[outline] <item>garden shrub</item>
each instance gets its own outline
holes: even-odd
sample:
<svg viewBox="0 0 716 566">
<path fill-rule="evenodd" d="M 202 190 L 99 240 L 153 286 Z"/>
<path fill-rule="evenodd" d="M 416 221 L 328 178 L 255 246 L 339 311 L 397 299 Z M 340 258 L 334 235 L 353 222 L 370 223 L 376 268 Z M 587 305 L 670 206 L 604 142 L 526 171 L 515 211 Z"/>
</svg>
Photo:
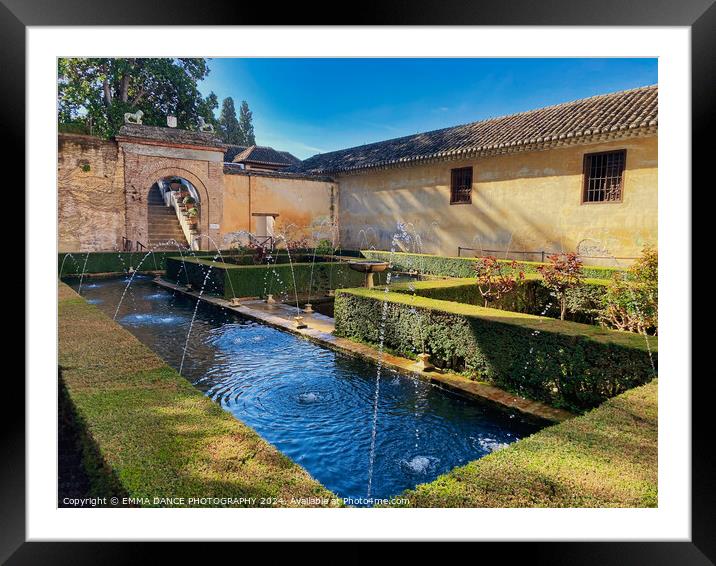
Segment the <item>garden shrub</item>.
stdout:
<svg viewBox="0 0 716 566">
<path fill-rule="evenodd" d="M 483 257 L 475 260 L 476 280 L 477 288 L 484 300 L 484 306 L 487 307 L 492 303 L 498 302 L 504 297 L 514 291 L 519 282 L 523 281 L 525 277 L 524 272 L 518 269 L 516 262 L 507 263 L 498 261 L 494 256 Z"/>
<path fill-rule="evenodd" d="M 361 250 L 361 254 L 367 259 L 383 261 L 390 261 L 396 270 L 407 271 L 414 270 L 423 274 L 463 278 L 475 276 L 475 263 L 477 258 L 440 256 L 434 255 L 371 250 Z M 595 266 L 584 266 L 583 272 L 585 278 L 608 279 L 619 269 Z M 516 261 L 516 267 L 526 274 L 537 274 L 537 268 L 547 264 L 539 262 Z M 513 260 L 497 260 L 510 264 Z"/>
<path fill-rule="evenodd" d="M 641 256 L 626 273 L 614 273 L 603 298 L 603 309 L 600 314 L 600 319 L 606 324 L 616 329 L 642 333 L 656 334 L 658 330 L 658 254 L 654 248 L 645 247 Z"/>
<path fill-rule="evenodd" d="M 378 345 L 382 333 L 385 347 L 411 358 L 416 352 L 427 351 L 436 366 L 467 374 L 471 377 L 487 381 L 521 395 L 579 412 L 597 406 L 606 399 L 652 379 L 655 372 L 657 341 L 650 340 L 651 356 L 644 337 L 577 323 L 537 317 L 531 315 L 444 301 L 373 289 L 337 290 L 335 306 L 336 335 Z M 385 326 L 381 329 L 384 314 Z"/>
<path fill-rule="evenodd" d="M 552 254 L 548 256 L 549 264 L 538 267 L 538 271 L 542 277 L 543 285 L 550 289 L 553 296 L 559 301 L 560 309 L 560 319 L 564 321 L 567 308 L 567 292 L 580 286 L 584 277 L 582 261 L 576 253 L 569 253 L 565 254 Z"/>
</svg>

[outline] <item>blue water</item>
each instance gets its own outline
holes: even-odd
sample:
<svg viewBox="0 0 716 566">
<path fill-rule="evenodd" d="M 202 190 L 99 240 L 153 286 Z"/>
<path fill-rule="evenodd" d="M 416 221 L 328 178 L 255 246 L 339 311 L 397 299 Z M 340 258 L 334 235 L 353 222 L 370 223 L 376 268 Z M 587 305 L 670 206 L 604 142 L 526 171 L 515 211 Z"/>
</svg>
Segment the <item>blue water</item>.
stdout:
<svg viewBox="0 0 716 566">
<path fill-rule="evenodd" d="M 367 494 L 372 423 L 377 368 L 374 364 L 335 352 L 285 332 L 239 318 L 229 311 L 203 304 L 198 308 L 182 373 L 194 385 L 300 465 L 336 494 L 362 505 Z M 431 385 L 422 380 L 384 369 L 381 378 L 371 497 L 380 499 L 392 497 L 420 483 L 428 482 L 452 468 L 478 458 L 540 429 L 545 424 L 485 403 L 468 400 Z M 172 366 L 178 369 L 196 301 L 155 286 L 149 277 L 136 276 L 116 319 Z M 82 286 L 82 295 L 112 317 L 127 281 L 123 278 L 95 280 Z"/>
</svg>

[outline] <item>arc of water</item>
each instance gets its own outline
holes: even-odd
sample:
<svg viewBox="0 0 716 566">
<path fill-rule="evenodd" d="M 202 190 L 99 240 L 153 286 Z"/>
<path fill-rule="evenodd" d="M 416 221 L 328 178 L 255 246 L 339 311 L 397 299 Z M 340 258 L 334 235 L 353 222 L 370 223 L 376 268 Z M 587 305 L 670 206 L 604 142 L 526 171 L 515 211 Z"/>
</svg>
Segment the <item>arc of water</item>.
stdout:
<svg viewBox="0 0 716 566">
<path fill-rule="evenodd" d="M 310 304 L 313 281 L 314 269 L 317 249 L 316 240 L 317 239 L 314 234 L 314 243 L 312 260 L 310 274 L 308 293 L 308 301 Z M 319 236 L 323 234 L 320 230 L 321 228 L 325 228 L 327 222 L 330 222 L 325 219 L 320 222 L 318 227 L 319 229 L 317 233 Z M 332 229 L 333 223 L 330 223 L 329 233 L 333 241 Z M 331 268 L 329 266 L 329 271 Z M 329 284 L 330 287 L 330 281 Z"/>
<path fill-rule="evenodd" d="M 183 368 L 190 338 L 196 316 L 204 291 L 207 282 L 213 266 L 213 264 L 208 268 L 201 287 L 193 313 L 189 328 L 187 334 L 178 373 L 181 375 Z M 215 261 L 218 255 L 214 255 L 213 261 Z"/>
<path fill-rule="evenodd" d="M 129 289 L 136 275 L 139 271 L 142 265 L 149 255 L 153 254 L 155 249 L 160 246 L 170 245 L 171 243 L 178 245 L 177 241 L 173 239 L 158 243 L 149 250 L 138 264 L 136 269 L 132 273 L 119 301 L 116 308 L 113 318 L 115 321 L 120 309 L 120 308 Z M 183 256 L 180 249 L 180 254 L 182 257 L 183 262 Z"/>
<path fill-rule="evenodd" d="M 511 247 L 513 239 L 514 233 L 514 231 L 511 231 L 509 240 L 508 241 L 506 248 L 504 259 L 507 260 L 509 255 L 509 251 Z"/>
<path fill-rule="evenodd" d="M 390 289 L 391 275 L 390 270 L 392 266 L 395 250 L 398 244 L 398 235 L 405 232 L 405 225 L 398 222 L 398 230 L 393 236 L 391 240 L 391 246 L 389 258 L 389 270 L 386 276 L 386 284 L 383 292 L 385 297 L 383 301 L 381 315 L 381 323 L 379 329 L 379 342 L 377 367 L 374 394 L 372 424 L 369 457 L 368 482 L 367 491 L 367 498 L 370 499 L 372 491 L 372 486 L 375 462 L 375 456 L 378 421 L 378 412 L 380 392 L 381 376 L 384 363 L 384 347 L 388 308 L 387 294 Z"/>
<path fill-rule="evenodd" d="M 70 257 L 73 261 L 75 265 L 75 269 L 78 270 L 79 268 L 79 263 L 71 253 L 66 253 L 63 257 L 60 268 L 59 273 L 59 277 L 62 277 L 64 268 L 64 265 L 67 258 Z"/>
<path fill-rule="evenodd" d="M 128 270 L 125 262 L 121 252 L 118 246 L 115 243 L 114 247 L 114 251 L 118 252 L 117 253 L 117 257 L 122 265 L 123 270 L 126 275 L 128 272 Z"/>
<path fill-rule="evenodd" d="M 311 294 L 313 282 L 313 275 L 317 248 L 314 240 L 314 244 L 312 260 L 310 274 L 308 292 L 308 303 L 310 303 L 311 299 Z"/>
<path fill-rule="evenodd" d="M 121 306 L 124 300 L 125 296 L 133 281 L 136 274 L 138 273 L 141 266 L 146 259 L 152 252 L 147 252 L 139 263 L 136 269 L 133 271 L 118 303 L 112 320 L 115 320 L 119 312 Z"/>
<path fill-rule="evenodd" d="M 221 259 L 222 263 L 226 263 L 226 262 L 217 243 L 212 237 L 207 234 L 200 234 L 197 236 L 206 238 L 215 246 L 217 253 L 214 257 L 214 261 L 217 257 Z M 231 277 L 227 277 L 230 285 L 233 297 L 236 296 Z M 246 231 L 241 231 L 238 233 L 245 232 Z"/>
<path fill-rule="evenodd" d="M 286 242 L 286 249 L 289 262 L 294 290 L 295 299 L 297 316 L 300 316 L 300 309 L 298 297 L 298 290 L 296 284 L 295 274 L 291 255 L 290 251 L 290 247 L 287 240 Z"/>
<path fill-rule="evenodd" d="M 89 256 L 89 252 L 87 252 L 83 266 L 78 290 L 78 294 L 81 295 L 82 286 L 83 282 L 83 278 L 86 270 L 86 267 Z"/>
</svg>

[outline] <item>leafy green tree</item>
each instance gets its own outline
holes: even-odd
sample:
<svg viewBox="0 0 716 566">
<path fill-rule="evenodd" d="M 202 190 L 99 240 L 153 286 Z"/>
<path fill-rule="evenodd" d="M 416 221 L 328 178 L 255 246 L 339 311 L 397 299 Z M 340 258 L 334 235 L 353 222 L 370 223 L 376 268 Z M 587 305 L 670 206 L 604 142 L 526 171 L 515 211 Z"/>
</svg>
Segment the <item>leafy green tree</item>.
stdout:
<svg viewBox="0 0 716 566">
<path fill-rule="evenodd" d="M 243 143 L 243 134 L 238 120 L 236 115 L 236 111 L 233 98 L 228 97 L 223 100 L 221 113 L 219 120 L 219 131 L 225 143 L 240 145 Z"/>
<path fill-rule="evenodd" d="M 243 100 L 240 108 L 239 125 L 242 136 L 240 144 L 248 146 L 256 145 L 256 142 L 252 120 L 253 114 L 250 110 L 247 102 Z"/>
<path fill-rule="evenodd" d="M 619 330 L 657 335 L 658 331 L 658 253 L 656 249 L 647 245 L 643 250 L 641 256 L 626 273 L 616 272 L 607 288 L 603 298 L 604 308 L 601 314 L 601 320 L 608 325 Z"/>
<path fill-rule="evenodd" d="M 142 110 L 144 125 L 166 125 L 166 116 L 170 114 L 177 117 L 179 128 L 196 129 L 199 117 L 203 117 L 207 123 L 217 124 L 213 112 L 218 106 L 218 100 L 213 93 L 204 99 L 196 85 L 208 75 L 209 69 L 205 58 L 59 58 L 58 63 L 58 120 L 60 124 L 70 124 L 85 120 L 91 120 L 94 133 L 104 137 L 114 136 L 124 122 L 124 113 Z"/>
</svg>

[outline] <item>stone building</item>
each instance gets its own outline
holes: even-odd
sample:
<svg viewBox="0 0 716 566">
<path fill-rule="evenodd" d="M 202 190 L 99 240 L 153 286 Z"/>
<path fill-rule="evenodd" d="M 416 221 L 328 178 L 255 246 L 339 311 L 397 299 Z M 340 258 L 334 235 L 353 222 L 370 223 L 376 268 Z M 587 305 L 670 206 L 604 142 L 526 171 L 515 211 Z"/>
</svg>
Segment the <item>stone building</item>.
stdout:
<svg viewBox="0 0 716 566">
<path fill-rule="evenodd" d="M 416 245 L 426 253 L 457 255 L 461 247 L 526 259 L 541 259 L 543 251 L 575 251 L 606 264 L 613 258 L 637 257 L 645 244 L 657 244 L 657 167 L 658 86 L 647 86 L 511 115 L 314 156 L 304 161 L 297 170 L 307 173 L 333 176 L 339 188 L 339 221 L 341 245 L 350 248 L 390 249 L 398 221 L 419 237 Z"/>
<path fill-rule="evenodd" d="M 598 263 L 637 256 L 644 245 L 657 243 L 658 87 L 651 86 L 594 97 L 521 113 L 318 155 L 301 162 L 288 153 L 260 147 L 225 146 L 209 133 L 126 124 L 114 141 L 60 134 L 58 170 L 60 251 L 120 249 L 127 241 L 156 246 L 171 233 L 202 249 L 228 246 L 237 235 L 250 233 L 261 238 L 284 234 L 297 238 L 331 239 L 345 248 L 391 249 L 399 224 L 412 236 L 396 243 L 404 249 L 447 255 L 479 252 L 528 259 L 541 259 L 541 252 L 576 251 Z M 179 181 L 190 196 L 195 195 L 200 218 L 194 234 L 188 230 L 180 213 L 173 215 L 167 185 L 172 180 Z"/>
</svg>

